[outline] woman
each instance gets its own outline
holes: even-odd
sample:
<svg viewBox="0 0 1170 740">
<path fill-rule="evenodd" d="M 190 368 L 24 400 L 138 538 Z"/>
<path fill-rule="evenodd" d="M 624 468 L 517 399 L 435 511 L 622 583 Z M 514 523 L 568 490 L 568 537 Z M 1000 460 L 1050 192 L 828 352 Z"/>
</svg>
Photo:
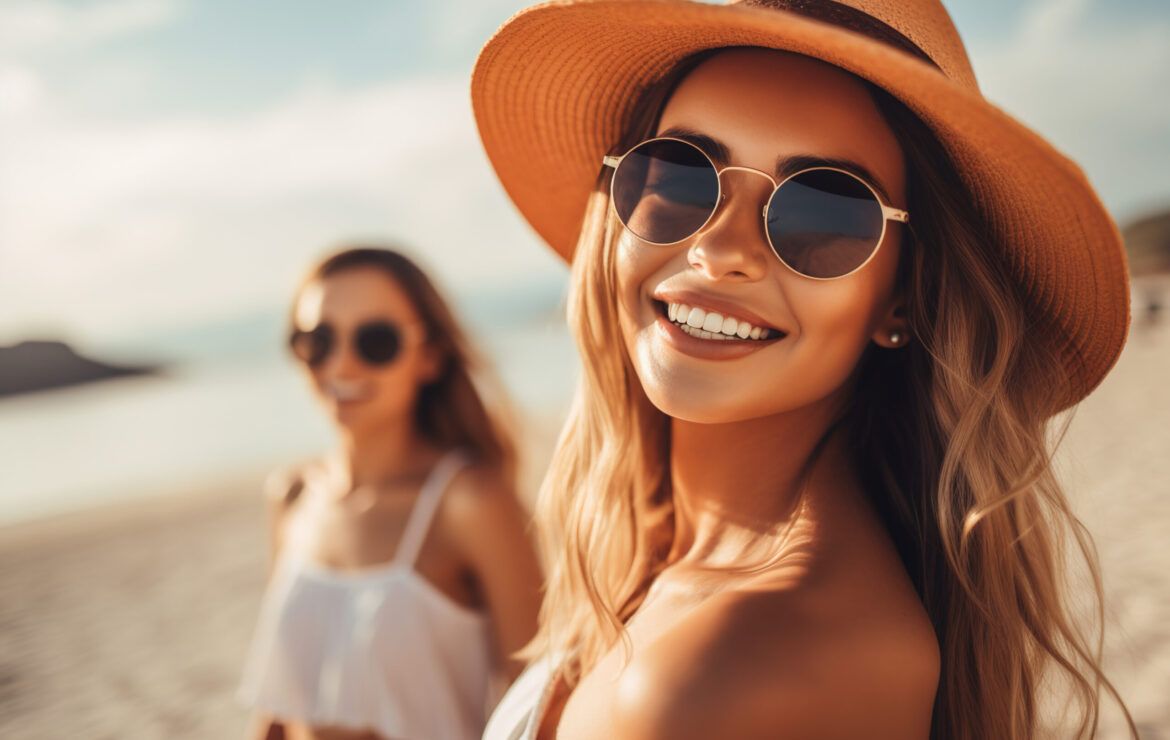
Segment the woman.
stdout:
<svg viewBox="0 0 1170 740">
<path fill-rule="evenodd" d="M 410 738 L 478 738 L 492 702 L 492 670 L 510 682 L 522 667 L 512 655 L 535 633 L 541 575 L 513 489 L 514 449 L 498 415 L 490 412 L 472 378 L 476 365 L 462 330 L 427 276 L 401 252 L 359 246 L 333 255 L 314 268 L 294 298 L 290 346 L 339 431 L 339 447 L 318 461 L 273 477 L 269 490 L 273 568 L 240 695 L 255 710 L 254 737 L 327 740 Z"/>
<path fill-rule="evenodd" d="M 1068 687 L 1083 711 L 1061 737 L 1091 735 L 1096 728 L 1100 686 L 1117 696 L 1100 671 L 1098 643 L 1084 632 L 1062 594 L 1067 539 L 1100 586 L 1088 536 L 1072 513 L 1051 468 L 1052 418 L 1095 388 L 1121 351 L 1129 318 L 1125 264 L 1114 224 L 1075 165 L 982 99 L 955 27 L 936 0 L 760 1 L 719 6 L 688 2 L 584 0 L 539 6 L 516 15 L 487 43 L 477 63 L 471 90 L 481 138 L 503 184 L 529 222 L 573 266 L 569 318 L 583 361 L 582 384 L 536 506 L 550 570 L 538 637 L 527 649 L 536 660 L 510 690 L 487 725 L 485 739 L 519 738 L 1031 738 L 1045 726 L 1040 681 Z"/>
</svg>

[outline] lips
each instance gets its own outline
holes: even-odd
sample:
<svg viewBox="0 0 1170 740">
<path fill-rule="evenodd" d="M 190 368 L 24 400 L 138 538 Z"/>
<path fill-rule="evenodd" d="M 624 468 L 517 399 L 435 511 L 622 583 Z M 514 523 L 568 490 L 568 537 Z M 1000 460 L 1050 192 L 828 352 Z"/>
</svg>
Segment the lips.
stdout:
<svg viewBox="0 0 1170 740">
<path fill-rule="evenodd" d="M 369 384 L 358 382 L 333 380 L 325 384 L 323 390 L 326 396 L 340 403 L 361 402 L 373 396 Z"/>
</svg>

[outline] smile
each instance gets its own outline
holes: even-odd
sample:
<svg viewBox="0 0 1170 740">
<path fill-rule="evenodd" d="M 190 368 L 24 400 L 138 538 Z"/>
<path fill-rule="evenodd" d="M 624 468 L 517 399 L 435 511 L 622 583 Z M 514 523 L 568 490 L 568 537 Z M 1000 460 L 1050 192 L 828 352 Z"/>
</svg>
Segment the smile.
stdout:
<svg viewBox="0 0 1170 740">
<path fill-rule="evenodd" d="M 753 325 L 749 321 L 684 303 L 671 302 L 667 304 L 667 317 L 686 333 L 704 340 L 723 341 L 739 339 L 744 340 L 766 340 L 777 333 L 765 327 Z"/>
<path fill-rule="evenodd" d="M 697 306 L 679 299 L 673 300 L 654 299 L 653 303 L 658 317 L 656 323 L 659 337 L 676 350 L 696 358 L 707 360 L 732 360 L 747 356 L 781 341 L 787 336 L 786 332 L 771 326 L 764 326 L 762 321 L 751 321 L 745 318 L 718 311 L 711 307 Z"/>
<path fill-rule="evenodd" d="M 327 383 L 323 389 L 325 395 L 329 398 L 340 403 L 349 403 L 367 400 L 371 395 L 371 389 L 365 384 L 337 380 Z"/>
</svg>

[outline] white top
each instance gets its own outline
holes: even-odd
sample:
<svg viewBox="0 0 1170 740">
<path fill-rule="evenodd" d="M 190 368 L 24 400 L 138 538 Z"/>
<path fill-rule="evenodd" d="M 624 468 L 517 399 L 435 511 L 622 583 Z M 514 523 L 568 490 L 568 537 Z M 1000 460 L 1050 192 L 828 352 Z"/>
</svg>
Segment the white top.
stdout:
<svg viewBox="0 0 1170 740">
<path fill-rule="evenodd" d="M 547 654 L 530 664 L 511 685 L 493 712 L 483 733 L 482 740 L 534 740 L 545 711 L 555 687 L 553 679 L 559 660 L 558 655 Z"/>
<path fill-rule="evenodd" d="M 488 614 L 459 605 L 414 570 L 414 563 L 445 488 L 466 460 L 458 451 L 446 454 L 429 474 L 413 506 L 394 559 L 385 564 L 351 571 L 333 570 L 306 557 L 309 532 L 295 523 L 308 523 L 312 516 L 294 519 L 263 600 L 256 629 L 237 696 L 246 705 L 280 719 L 313 725 L 373 731 L 386 738 L 417 740 L 478 740 L 494 700 L 490 683 L 491 645 Z M 305 505 L 315 505 L 313 496 L 302 496 Z"/>
</svg>

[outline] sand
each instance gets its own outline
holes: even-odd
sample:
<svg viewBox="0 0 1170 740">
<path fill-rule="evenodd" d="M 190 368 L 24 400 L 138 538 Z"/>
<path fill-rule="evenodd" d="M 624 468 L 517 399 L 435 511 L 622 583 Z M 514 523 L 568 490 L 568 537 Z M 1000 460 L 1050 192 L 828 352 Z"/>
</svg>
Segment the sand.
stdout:
<svg viewBox="0 0 1170 740">
<path fill-rule="evenodd" d="M 257 492 L 263 471 L 253 471 L 171 495 L 0 529 L 0 737 L 12 740 L 51 738 L 233 738 L 241 736 L 247 717 L 232 699 L 243 653 L 253 626 L 262 586 L 265 558 L 262 505 Z M 1138 326 L 1115 372 L 1079 410 L 1058 460 L 1075 505 L 1096 539 L 1105 578 L 1109 627 L 1107 667 L 1149 740 L 1170 739 L 1170 548 L 1166 548 L 1170 513 L 1170 323 L 1154 327 Z M 548 452 L 557 424 L 551 420 L 533 430 L 537 459 Z M 1123 738 L 1115 716 L 1107 716 L 1100 737 Z"/>
</svg>

